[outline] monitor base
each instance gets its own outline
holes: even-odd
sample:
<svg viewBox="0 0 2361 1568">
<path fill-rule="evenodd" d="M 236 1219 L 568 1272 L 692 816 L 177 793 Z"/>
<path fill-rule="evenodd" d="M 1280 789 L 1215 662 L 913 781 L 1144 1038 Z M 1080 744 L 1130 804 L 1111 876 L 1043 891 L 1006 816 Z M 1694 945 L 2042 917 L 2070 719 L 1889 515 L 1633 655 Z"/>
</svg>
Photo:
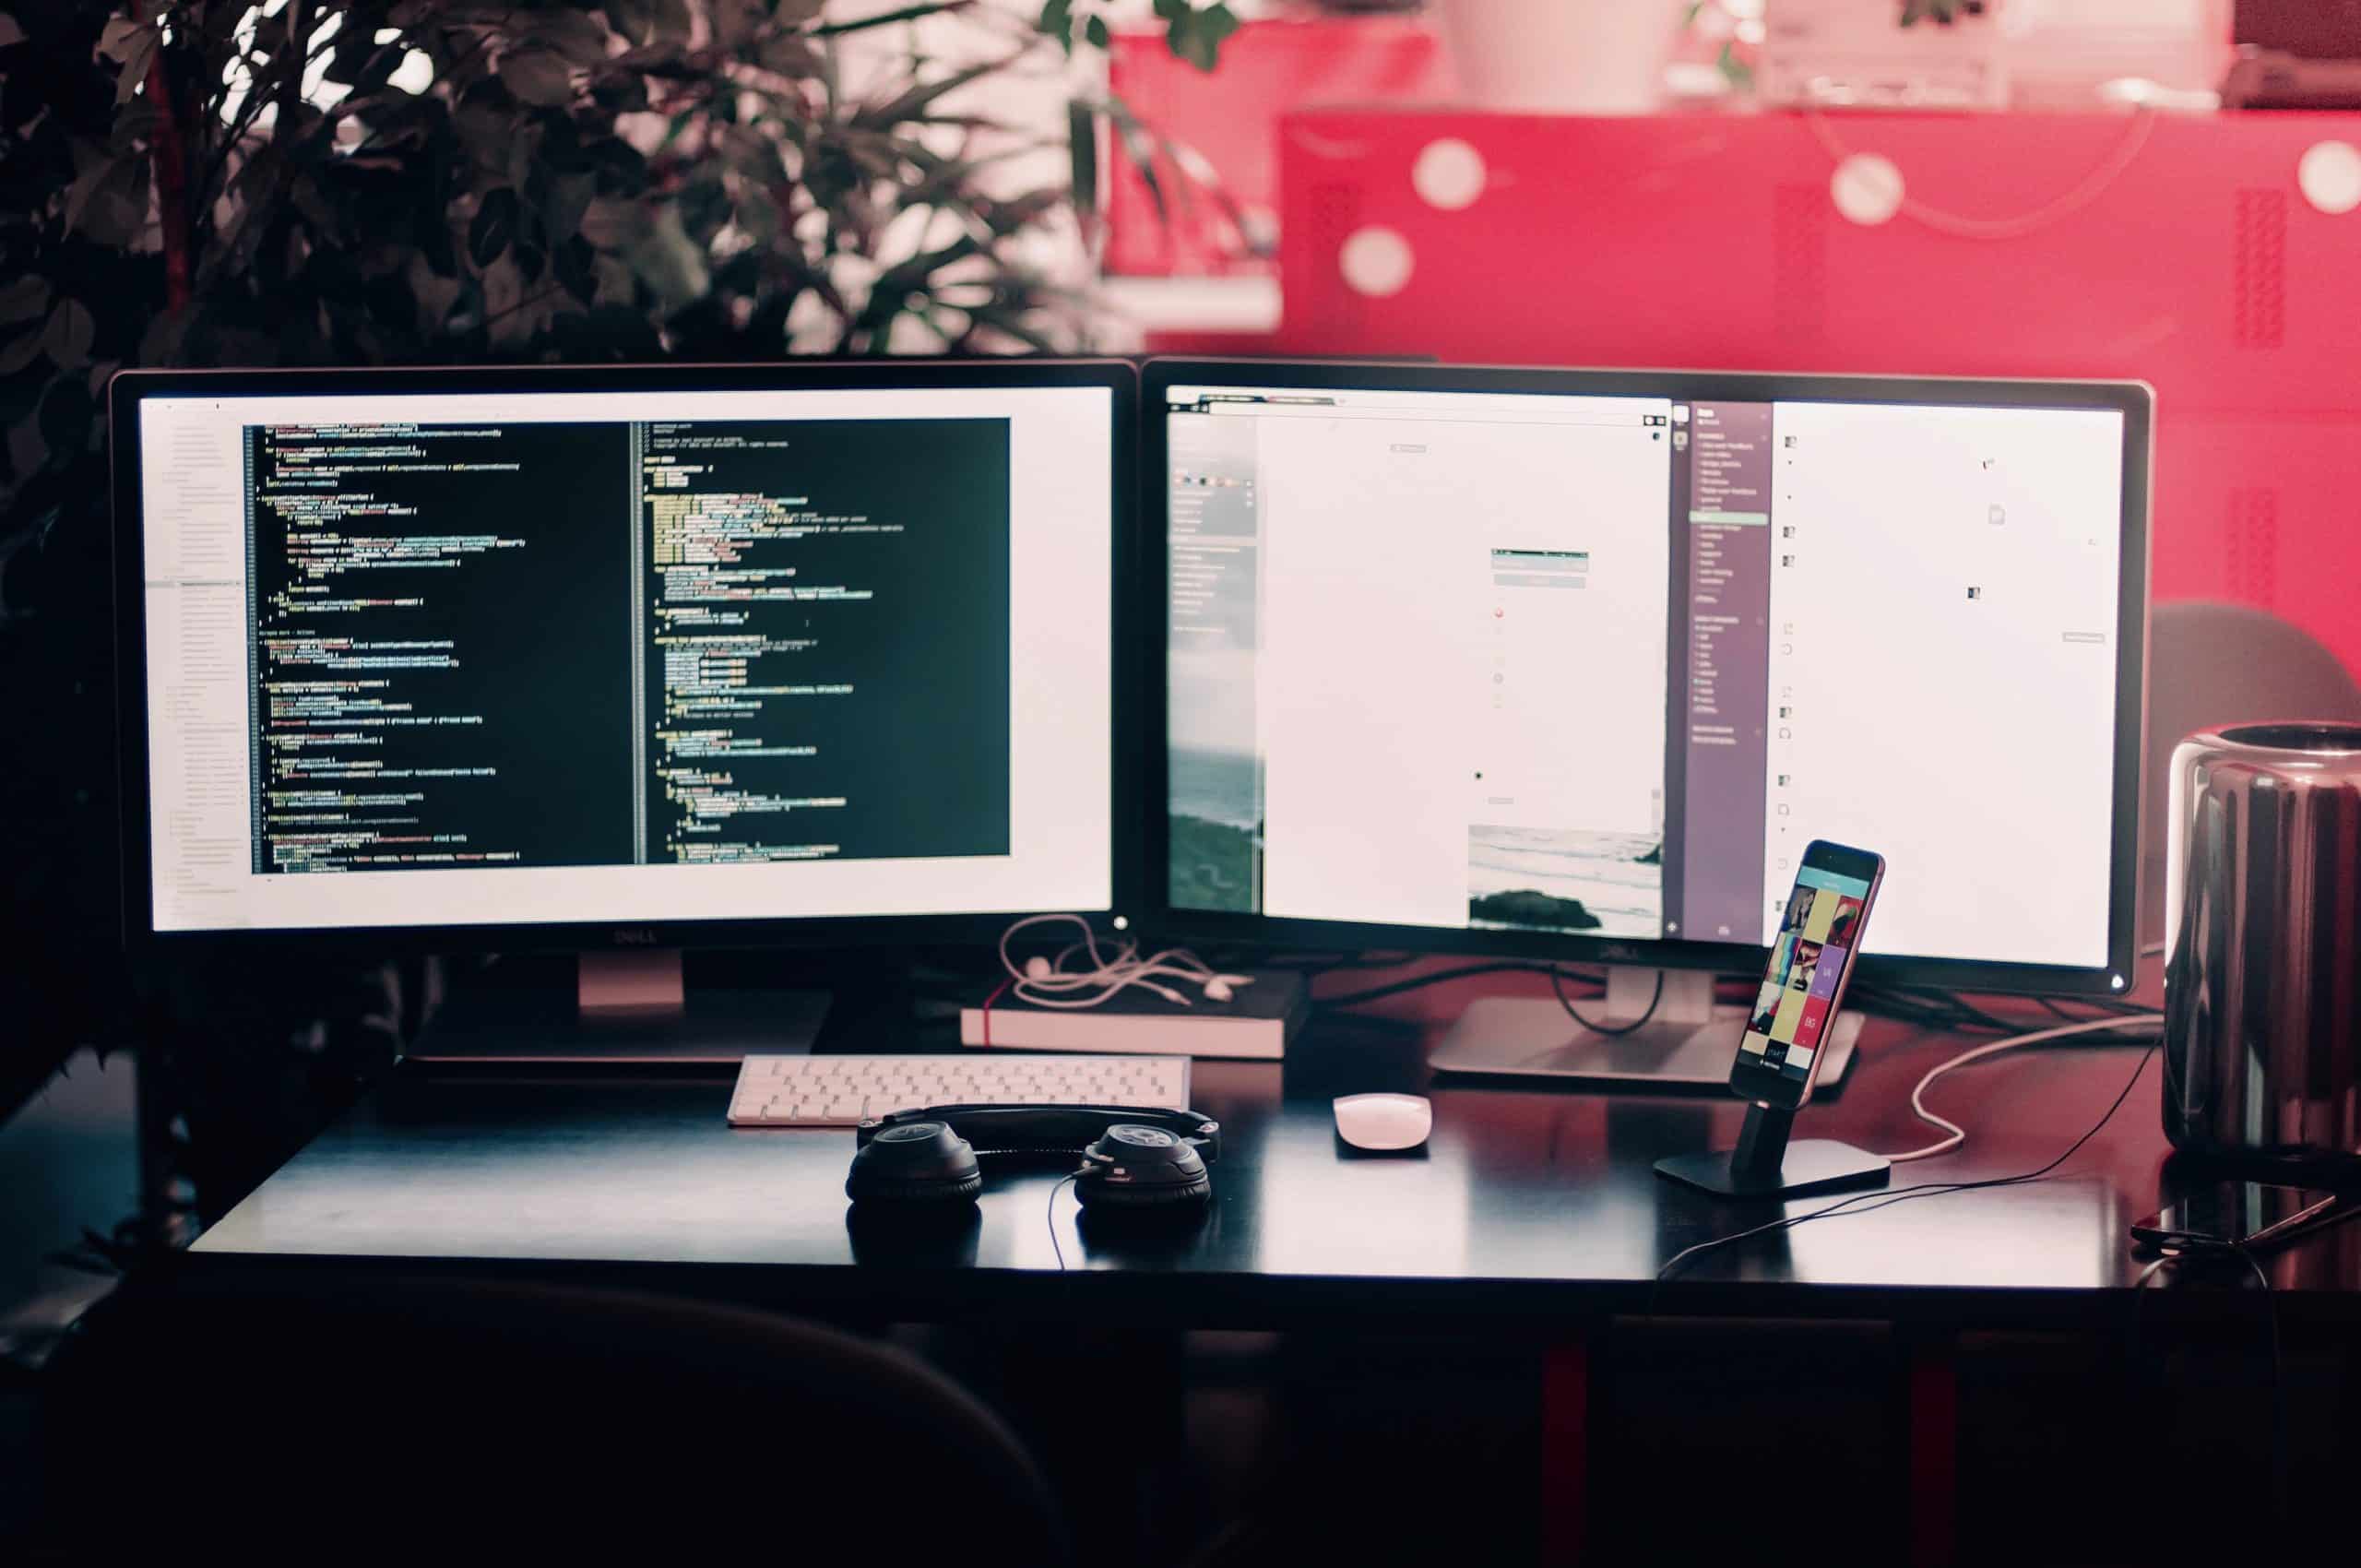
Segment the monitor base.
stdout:
<svg viewBox="0 0 2361 1568">
<path fill-rule="evenodd" d="M 1492 997 L 1472 1002 L 1444 1032 L 1429 1059 L 1436 1073 L 1546 1079 L 1590 1085 L 1667 1089 L 1726 1089 L 1748 1016 L 1742 1007 L 1716 1008 L 1706 1021 L 1652 1021 L 1629 1035 L 1603 1036 L 1578 1026 L 1555 1000 Z M 1822 1091 L 1840 1084 L 1852 1061 L 1863 1021 L 1857 1013 L 1844 1012 L 1833 1021 L 1817 1084 Z M 1584 1007 L 1585 1016 L 1615 1022 Z"/>
<path fill-rule="evenodd" d="M 489 988 L 455 996 L 403 1053 L 409 1061 L 457 1063 L 737 1064 L 749 1053 L 805 1053 L 816 1039 L 832 1000 L 828 992 L 683 986 L 677 953 L 584 954 L 571 996 L 555 987 Z"/>
</svg>

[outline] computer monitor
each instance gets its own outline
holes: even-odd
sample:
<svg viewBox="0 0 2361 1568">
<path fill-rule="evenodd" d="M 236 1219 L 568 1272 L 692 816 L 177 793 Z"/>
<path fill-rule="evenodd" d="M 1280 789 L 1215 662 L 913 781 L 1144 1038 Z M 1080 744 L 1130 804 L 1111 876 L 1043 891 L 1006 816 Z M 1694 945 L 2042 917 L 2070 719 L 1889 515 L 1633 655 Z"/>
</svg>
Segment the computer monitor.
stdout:
<svg viewBox="0 0 2361 1568">
<path fill-rule="evenodd" d="M 121 374 L 112 389 L 121 623 L 127 925 L 134 940 L 635 953 L 747 942 L 825 944 L 978 934 L 1029 911 L 1111 911 L 1118 897 L 1117 575 L 1127 568 L 1136 373 L 1119 362 L 1014 362 Z M 586 975 L 629 973 L 622 998 L 663 1007 L 680 984 L 643 961 Z"/>
<path fill-rule="evenodd" d="M 1870 982 L 2112 995 L 2131 985 L 2146 582 L 2150 393 L 2140 386 L 1158 360 L 1145 371 L 1148 615 L 1162 634 L 1160 758 L 1167 807 L 1149 848 L 1168 925 L 1202 935 L 1335 946 L 1501 954 L 1611 964 L 1609 1014 L 1628 1021 L 1656 1002 L 1651 1028 L 1611 1042 L 1585 1033 L 1550 1002 L 1518 1024 L 1497 1004 L 1438 1048 L 1437 1065 L 1722 1080 L 1736 1024 L 1713 1015 L 1709 971 L 1757 969 L 1805 842 L 1826 837 L 1883 853 L 1890 872 L 1861 973 Z"/>
</svg>

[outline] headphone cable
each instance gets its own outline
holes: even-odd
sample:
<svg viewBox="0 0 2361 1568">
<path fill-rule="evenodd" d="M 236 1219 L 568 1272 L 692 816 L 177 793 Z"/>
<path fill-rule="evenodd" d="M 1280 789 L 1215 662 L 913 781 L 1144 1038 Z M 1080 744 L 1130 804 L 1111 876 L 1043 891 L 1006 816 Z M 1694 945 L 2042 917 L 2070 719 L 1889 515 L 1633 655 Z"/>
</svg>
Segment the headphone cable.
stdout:
<svg viewBox="0 0 2361 1568">
<path fill-rule="evenodd" d="M 1056 1212 L 1057 1199 L 1060 1192 L 1077 1179 L 1077 1172 L 1068 1174 L 1051 1186 L 1049 1194 L 1046 1217 L 1049 1233 L 1059 1271 L 1063 1274 L 1067 1268 L 1058 1233 Z"/>
</svg>

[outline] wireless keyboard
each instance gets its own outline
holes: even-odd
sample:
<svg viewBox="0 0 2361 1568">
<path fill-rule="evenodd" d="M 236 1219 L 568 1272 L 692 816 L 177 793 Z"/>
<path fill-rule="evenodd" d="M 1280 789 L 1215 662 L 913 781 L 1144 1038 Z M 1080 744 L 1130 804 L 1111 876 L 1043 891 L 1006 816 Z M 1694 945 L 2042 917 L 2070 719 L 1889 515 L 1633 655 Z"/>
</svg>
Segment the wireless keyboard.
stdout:
<svg viewBox="0 0 2361 1568">
<path fill-rule="evenodd" d="M 749 1055 L 742 1063 L 728 1114 L 730 1126 L 847 1127 L 901 1110 L 954 1104 L 1076 1104 L 1189 1109 L 1190 1058 L 1180 1056 L 980 1053 L 863 1055 Z"/>
</svg>

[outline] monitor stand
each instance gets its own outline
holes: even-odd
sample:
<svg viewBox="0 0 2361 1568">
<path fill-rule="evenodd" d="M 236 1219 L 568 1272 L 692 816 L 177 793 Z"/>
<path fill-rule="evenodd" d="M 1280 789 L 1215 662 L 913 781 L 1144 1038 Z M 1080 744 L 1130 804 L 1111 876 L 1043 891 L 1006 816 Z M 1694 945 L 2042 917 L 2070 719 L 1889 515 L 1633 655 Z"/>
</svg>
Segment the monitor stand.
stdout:
<svg viewBox="0 0 2361 1568">
<path fill-rule="evenodd" d="M 678 950 L 634 950 L 585 953 L 573 965 L 570 995 L 560 966 L 542 970 L 527 960 L 503 960 L 513 970 L 528 970 L 526 984 L 492 984 L 457 993 L 404 1053 L 411 1061 L 516 1063 L 736 1063 L 748 1055 L 808 1052 L 829 1006 L 826 992 L 686 986 Z"/>
<path fill-rule="evenodd" d="M 1575 1022 L 1555 998 L 1489 997 L 1472 1002 L 1445 1031 L 1429 1060 L 1436 1073 L 1555 1080 L 1573 1084 L 1668 1089 L 1726 1088 L 1748 1015 L 1744 1005 L 1715 1005 L 1711 972 L 1661 970 L 1663 991 L 1647 1023 L 1628 1035 L 1601 1035 Z M 1605 1001 L 1576 1004 L 1584 1016 L 1610 1028 L 1624 1026 L 1647 1014 L 1660 971 L 1619 967 L 1608 968 Z M 1837 1084 L 1849 1068 L 1862 1024 L 1858 1014 L 1840 1013 L 1831 1030 L 1818 1082 L 1822 1088 Z"/>
</svg>

